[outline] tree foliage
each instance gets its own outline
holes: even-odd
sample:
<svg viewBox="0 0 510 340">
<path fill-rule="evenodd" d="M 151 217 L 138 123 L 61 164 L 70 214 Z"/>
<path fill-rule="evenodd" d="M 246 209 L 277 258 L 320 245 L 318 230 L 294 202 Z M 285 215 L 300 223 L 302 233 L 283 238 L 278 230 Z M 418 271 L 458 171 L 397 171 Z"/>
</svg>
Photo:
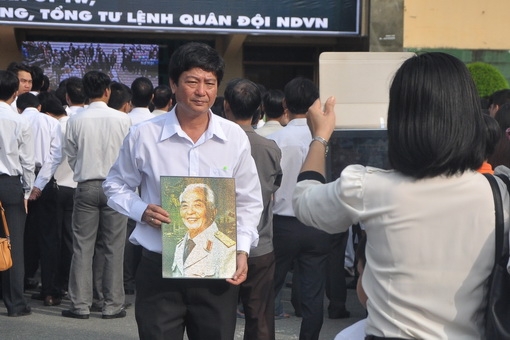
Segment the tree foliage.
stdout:
<svg viewBox="0 0 510 340">
<path fill-rule="evenodd" d="M 503 75 L 497 68 L 490 64 L 482 62 L 475 62 L 466 65 L 471 74 L 474 81 L 479 94 L 482 99 L 489 96 L 496 91 L 509 88 L 509 84 Z"/>
</svg>

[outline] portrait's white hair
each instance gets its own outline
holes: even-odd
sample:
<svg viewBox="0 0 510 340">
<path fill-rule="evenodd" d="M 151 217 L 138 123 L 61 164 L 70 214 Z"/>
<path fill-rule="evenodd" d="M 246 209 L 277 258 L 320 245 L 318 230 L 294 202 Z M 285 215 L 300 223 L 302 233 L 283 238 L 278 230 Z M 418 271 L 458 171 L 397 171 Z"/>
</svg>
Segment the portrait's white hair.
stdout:
<svg viewBox="0 0 510 340">
<path fill-rule="evenodd" d="M 214 209 L 215 207 L 215 196 L 213 191 L 207 184 L 203 183 L 195 183 L 187 185 L 179 197 L 179 202 L 182 203 L 182 199 L 184 194 L 189 191 L 192 191 L 198 189 L 203 189 L 206 200 L 210 208 Z"/>
</svg>

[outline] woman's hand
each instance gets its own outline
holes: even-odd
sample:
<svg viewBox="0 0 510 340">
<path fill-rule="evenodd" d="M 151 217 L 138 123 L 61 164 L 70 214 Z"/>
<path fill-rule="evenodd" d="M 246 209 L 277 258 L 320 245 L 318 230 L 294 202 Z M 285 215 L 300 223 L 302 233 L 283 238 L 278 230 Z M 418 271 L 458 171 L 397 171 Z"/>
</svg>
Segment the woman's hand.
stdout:
<svg viewBox="0 0 510 340">
<path fill-rule="evenodd" d="M 326 102 L 324 106 L 324 111 L 322 110 L 321 105 L 320 99 L 317 99 L 308 110 L 307 115 L 307 122 L 311 132 L 312 137 L 318 136 L 323 138 L 328 142 L 334 130 L 336 122 L 336 118 L 334 110 L 335 103 L 336 101 L 334 97 L 329 97 Z"/>
</svg>

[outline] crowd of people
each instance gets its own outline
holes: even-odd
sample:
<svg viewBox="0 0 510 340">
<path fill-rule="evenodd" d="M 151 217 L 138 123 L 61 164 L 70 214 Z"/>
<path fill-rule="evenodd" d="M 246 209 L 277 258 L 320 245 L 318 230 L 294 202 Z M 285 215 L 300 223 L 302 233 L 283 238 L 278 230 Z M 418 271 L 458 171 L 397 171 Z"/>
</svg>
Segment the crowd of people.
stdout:
<svg viewBox="0 0 510 340">
<path fill-rule="evenodd" d="M 62 81 L 57 89 L 44 90 L 44 71 L 14 62 L 0 76 L 0 196 L 11 232 L 13 268 L 1 273 L 2 297 L 10 317 L 32 314 L 23 289 L 37 287 L 36 272 L 40 271 L 40 291 L 30 297 L 49 306 L 58 306 L 67 295 L 72 307 L 62 311 L 63 318 L 88 319 L 91 312 L 100 312 L 104 320 L 126 317 L 125 294 L 136 294 L 135 315 L 140 339 L 182 339 L 186 331 L 188 339 L 233 339 L 237 315 L 245 319 L 244 339 L 275 340 L 275 318 L 289 316 L 282 308 L 279 294 L 291 270 L 295 314 L 302 317 L 299 339 L 319 339 L 324 313 L 324 294 L 329 298 L 328 317 L 347 318 L 344 260 L 351 225 L 363 229 L 357 252 L 360 300 L 367 309 L 367 318 L 338 335 L 338 339 L 483 339 L 485 290 L 494 260 L 494 209 L 491 189 L 481 172 L 510 174 L 506 165 L 510 131 L 510 91 L 492 95 L 485 117 L 471 75 L 459 60 L 444 53 L 427 53 L 405 60 L 392 81 L 388 114 L 388 154 L 392 171 L 351 164 L 335 182 L 325 183 L 327 145 L 335 126 L 334 97 L 321 104 L 317 85 L 302 76 L 289 80 L 284 89 L 268 89 L 247 79 L 229 79 L 222 97 L 217 95 L 226 65 L 215 49 L 203 43 L 186 43 L 173 52 L 169 65 L 169 85 L 155 86 L 147 77 L 137 77 L 130 85 L 114 81 L 106 73 L 96 69 Z M 161 176 L 235 179 L 235 237 L 228 236 L 217 217 L 218 197 L 206 182 L 183 185 L 179 197 L 173 196 L 181 221 L 162 207 Z M 179 222 L 187 232 L 170 253 L 165 253 L 162 228 Z M 505 232 L 509 232 L 510 197 L 502 180 L 500 184 L 505 210 Z M 172 277 L 163 277 L 164 256 L 172 256 Z"/>
</svg>

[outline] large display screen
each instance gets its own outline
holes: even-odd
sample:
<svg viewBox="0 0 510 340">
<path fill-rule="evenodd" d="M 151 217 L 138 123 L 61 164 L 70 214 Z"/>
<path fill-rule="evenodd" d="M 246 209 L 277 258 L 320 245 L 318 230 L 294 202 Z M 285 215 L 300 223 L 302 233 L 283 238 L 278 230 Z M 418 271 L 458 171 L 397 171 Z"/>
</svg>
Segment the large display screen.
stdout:
<svg viewBox="0 0 510 340">
<path fill-rule="evenodd" d="M 332 135 L 329 142 L 330 148 L 327 160 L 327 180 L 332 181 L 336 180 L 346 166 L 353 164 L 357 164 L 385 169 L 390 169 L 387 153 L 388 148 L 387 141 L 387 129 L 342 129 L 340 130 L 335 130 Z"/>
<path fill-rule="evenodd" d="M 130 86 L 134 79 L 141 76 L 147 77 L 153 82 L 154 86 L 158 86 L 159 46 L 155 44 L 149 44 L 86 42 L 63 42 L 41 41 L 23 41 L 21 47 L 24 63 L 41 67 L 50 80 L 50 87 L 55 90 L 61 81 L 72 76 L 82 77 L 87 72 L 91 70 L 97 70 L 108 74 L 112 80 L 123 83 Z"/>
</svg>

